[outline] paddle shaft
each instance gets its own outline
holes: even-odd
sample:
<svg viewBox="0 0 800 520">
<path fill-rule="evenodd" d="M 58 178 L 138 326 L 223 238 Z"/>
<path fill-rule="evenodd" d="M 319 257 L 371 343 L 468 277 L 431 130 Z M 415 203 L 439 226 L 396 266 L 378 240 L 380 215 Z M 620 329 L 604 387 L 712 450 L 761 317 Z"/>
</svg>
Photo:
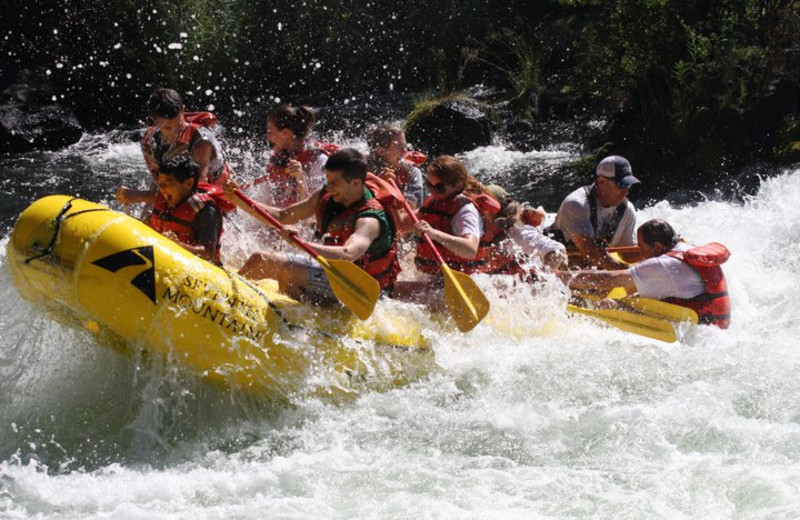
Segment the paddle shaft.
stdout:
<svg viewBox="0 0 800 520">
<path fill-rule="evenodd" d="M 445 264 L 444 260 L 440 253 L 427 233 L 423 233 L 422 235 L 427 244 L 434 253 L 440 265 Z M 415 224 L 419 222 L 419 220 L 415 213 L 410 206 L 406 198 L 402 197 L 401 199 L 405 209 L 408 214 L 412 220 Z M 394 179 L 390 179 L 392 184 L 401 194 L 402 192 L 397 185 Z"/>
<path fill-rule="evenodd" d="M 284 226 L 274 217 L 262 208 L 254 201 L 242 193 L 239 189 L 235 189 L 234 194 L 252 209 L 260 216 L 267 220 L 272 226 L 279 230 L 283 230 Z M 292 242 L 316 258 L 320 255 L 309 245 L 300 239 L 296 235 L 292 234 L 288 237 Z"/>
<path fill-rule="evenodd" d="M 627 246 L 615 246 L 606 248 L 607 253 L 638 253 L 640 250 L 638 245 L 631 245 Z"/>
</svg>

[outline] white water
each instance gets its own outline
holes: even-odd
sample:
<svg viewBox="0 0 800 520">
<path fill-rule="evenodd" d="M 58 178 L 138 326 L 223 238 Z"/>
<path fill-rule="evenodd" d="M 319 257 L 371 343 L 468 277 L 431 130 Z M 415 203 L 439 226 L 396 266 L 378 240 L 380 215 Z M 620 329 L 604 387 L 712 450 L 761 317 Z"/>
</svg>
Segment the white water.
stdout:
<svg viewBox="0 0 800 520">
<path fill-rule="evenodd" d="M 518 296 L 502 301 L 494 293 L 491 320 L 467 335 L 430 329 L 438 366 L 426 379 L 386 393 L 368 393 L 345 405 L 309 399 L 288 406 L 249 400 L 222 392 L 171 370 L 124 358 L 93 343 L 89 336 L 50 321 L 19 299 L 4 269 L 0 270 L 0 295 L 5 313 L 0 317 L 0 518 L 175 519 L 354 518 L 435 519 L 628 518 L 800 518 L 800 322 L 795 301 L 800 288 L 800 170 L 789 170 L 764 181 L 758 195 L 743 204 L 710 201 L 679 209 L 663 203 L 641 211 L 641 220 L 663 216 L 694 243 L 723 242 L 733 251 L 726 269 L 733 301 L 733 324 L 729 332 L 704 327 L 683 331 L 679 344 L 664 344 L 604 327 L 586 319 L 565 317 L 552 294 L 526 300 Z M 135 160 L 135 149 L 124 149 L 122 163 Z M 492 155 L 492 165 L 509 160 Z"/>
</svg>

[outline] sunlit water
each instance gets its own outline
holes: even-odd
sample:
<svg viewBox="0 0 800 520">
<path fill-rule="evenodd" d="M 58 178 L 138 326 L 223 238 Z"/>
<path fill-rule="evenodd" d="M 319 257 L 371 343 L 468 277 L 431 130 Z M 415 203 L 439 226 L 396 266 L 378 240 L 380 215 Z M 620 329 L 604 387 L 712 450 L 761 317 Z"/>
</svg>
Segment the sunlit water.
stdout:
<svg viewBox="0 0 800 520">
<path fill-rule="evenodd" d="M 486 322 L 467 335 L 431 324 L 427 334 L 436 351 L 436 367 L 421 380 L 385 393 L 369 392 L 346 404 L 306 398 L 286 404 L 239 396 L 210 386 L 171 366 L 158 366 L 97 346 L 88 333 L 72 330 L 45 317 L 18 296 L 4 267 L 0 271 L 0 504 L 1 518 L 183 519 L 346 518 L 446 519 L 617 518 L 800 518 L 800 319 L 795 301 L 800 288 L 800 169 L 789 169 L 766 177 L 757 195 L 738 203 L 710 200 L 682 208 L 663 203 L 643 209 L 640 218 L 665 217 L 691 242 L 721 241 L 733 251 L 726 269 L 733 301 L 733 325 L 728 332 L 703 327 L 681 330 L 678 344 L 665 344 L 605 327 L 587 319 L 566 316 L 556 290 L 535 297 L 485 286 L 494 307 Z M 3 159 L 4 235 L 17 212 L 43 193 L 65 192 L 107 202 L 119 181 L 140 184 L 144 172 L 137 144 L 123 141 L 107 146 L 107 136 L 90 139 L 68 151 Z M 517 153 L 494 147 L 467 153 L 471 168 L 497 181 L 505 172 L 529 164 L 548 172 L 549 164 L 573 158 L 568 151 Z M 229 262 L 239 263 L 252 246 L 242 233 L 258 226 L 237 216 L 226 235 Z M 256 175 L 262 152 L 240 152 L 240 170 Z"/>
</svg>

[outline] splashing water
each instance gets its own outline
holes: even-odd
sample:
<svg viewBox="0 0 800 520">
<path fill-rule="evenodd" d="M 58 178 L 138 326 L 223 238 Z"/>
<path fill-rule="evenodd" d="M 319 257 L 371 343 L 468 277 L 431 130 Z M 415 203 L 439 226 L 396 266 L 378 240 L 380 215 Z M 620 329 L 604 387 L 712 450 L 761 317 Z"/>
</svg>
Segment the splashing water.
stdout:
<svg viewBox="0 0 800 520">
<path fill-rule="evenodd" d="M 800 516 L 800 378 L 800 320 L 796 313 L 800 257 L 800 169 L 789 169 L 764 180 L 758 193 L 742 202 L 705 201 L 681 208 L 662 202 L 641 211 L 640 219 L 665 218 L 691 243 L 723 242 L 733 253 L 725 267 L 734 306 L 732 329 L 690 328 L 680 331 L 680 342 L 667 345 L 564 314 L 562 298 L 552 289 L 535 296 L 484 284 L 493 307 L 486 322 L 467 335 L 444 328 L 421 312 L 420 320 L 436 351 L 436 369 L 419 381 L 385 392 L 369 392 L 346 404 L 305 397 L 289 404 L 264 402 L 213 388 L 174 369 L 98 347 L 89 333 L 70 329 L 41 314 L 18 296 L 3 265 L 0 282 L 4 313 L 0 317 L 0 516 L 7 518 L 645 518 L 790 518 Z M 8 176 L 2 190 L 14 195 L 14 208 L 4 207 L 6 223 L 40 192 L 61 190 L 108 202 L 118 182 L 144 183 L 137 145 L 96 143 L 63 152 L 3 160 Z M 468 153 L 471 168 L 487 170 L 523 160 L 537 161 L 494 148 Z M 242 234 L 257 227 L 243 218 L 226 238 L 234 263 L 252 248 Z M 559 160 L 550 151 L 541 161 Z"/>
</svg>

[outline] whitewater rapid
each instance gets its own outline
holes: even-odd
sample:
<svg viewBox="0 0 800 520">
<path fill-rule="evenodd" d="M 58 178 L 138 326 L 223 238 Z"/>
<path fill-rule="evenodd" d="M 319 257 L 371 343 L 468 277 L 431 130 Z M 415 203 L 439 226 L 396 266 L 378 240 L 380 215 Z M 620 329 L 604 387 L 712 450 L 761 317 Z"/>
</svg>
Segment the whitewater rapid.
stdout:
<svg viewBox="0 0 800 520">
<path fill-rule="evenodd" d="M 155 519 L 372 518 L 376 519 L 687 518 L 800 518 L 800 320 L 796 299 L 800 291 L 800 168 L 769 172 L 755 195 L 731 202 L 712 196 L 682 208 L 661 202 L 639 211 L 639 219 L 666 218 L 690 243 L 723 242 L 733 253 L 725 267 L 734 308 L 731 330 L 689 327 L 679 331 L 679 343 L 665 344 L 564 314 L 556 290 L 532 298 L 487 289 L 494 308 L 485 322 L 467 335 L 432 325 L 427 333 L 436 353 L 436 367 L 418 382 L 383 393 L 366 393 L 345 404 L 304 397 L 289 404 L 264 402 L 213 388 L 173 368 L 124 357 L 93 342 L 91 334 L 66 327 L 41 314 L 18 296 L 3 265 L 0 273 L 0 518 L 97 519 Z M 67 152 L 36 158 L 52 168 L 49 187 L 95 194 L 97 200 L 110 201 L 110 189 L 121 179 L 134 183 L 141 173 L 137 145 L 122 142 L 76 158 Z M 466 155 L 472 169 L 489 169 L 515 162 L 569 160 L 569 154 L 508 152 L 496 146 Z M 23 199 L 37 189 L 32 183 L 15 191 Z M 249 247 L 242 239 L 233 244 L 236 258 Z M 99 172 L 90 182 L 79 175 L 84 169 Z"/>
</svg>

